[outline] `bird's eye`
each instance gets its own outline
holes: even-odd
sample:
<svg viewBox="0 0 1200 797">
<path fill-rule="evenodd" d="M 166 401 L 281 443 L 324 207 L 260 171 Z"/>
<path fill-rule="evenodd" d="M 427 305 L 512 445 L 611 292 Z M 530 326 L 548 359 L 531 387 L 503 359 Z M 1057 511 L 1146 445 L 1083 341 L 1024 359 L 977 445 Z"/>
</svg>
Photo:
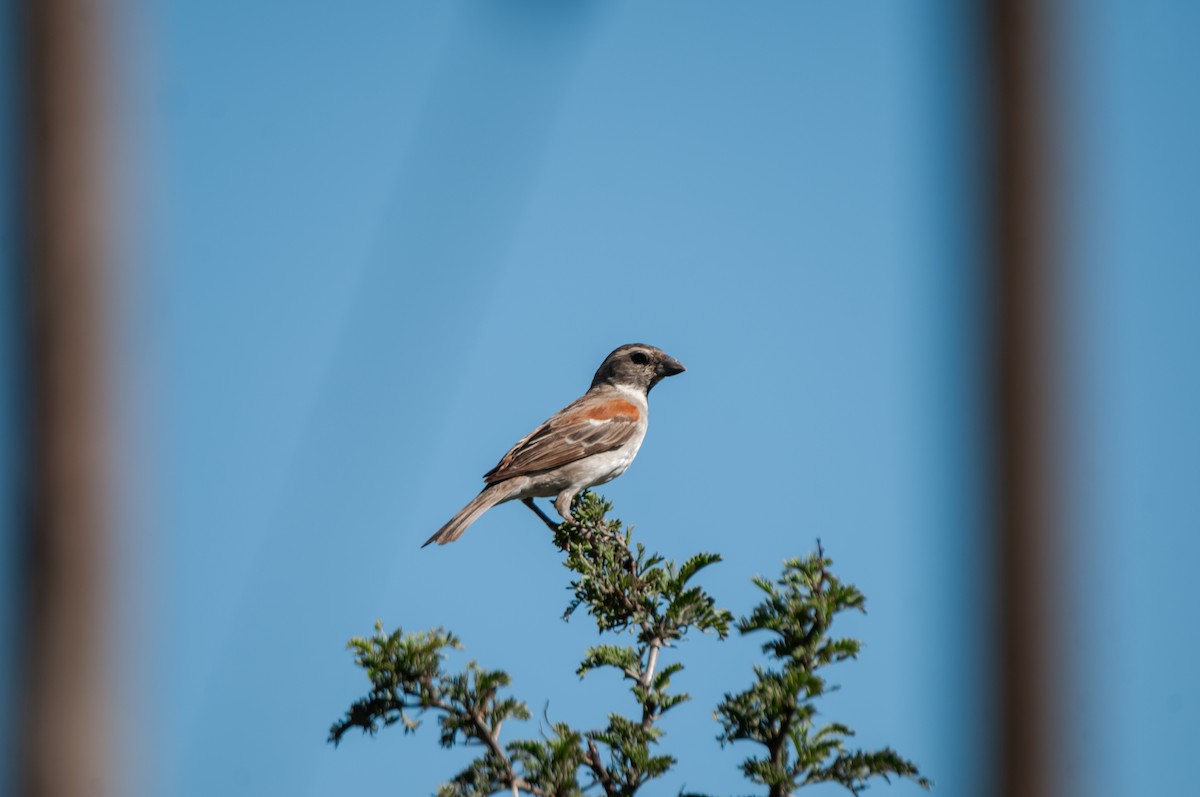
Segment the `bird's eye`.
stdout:
<svg viewBox="0 0 1200 797">
<path fill-rule="evenodd" d="M 640 365 L 644 365 L 648 363 L 648 356 L 643 352 L 638 351 L 631 354 L 630 358 L 633 363 Z"/>
</svg>

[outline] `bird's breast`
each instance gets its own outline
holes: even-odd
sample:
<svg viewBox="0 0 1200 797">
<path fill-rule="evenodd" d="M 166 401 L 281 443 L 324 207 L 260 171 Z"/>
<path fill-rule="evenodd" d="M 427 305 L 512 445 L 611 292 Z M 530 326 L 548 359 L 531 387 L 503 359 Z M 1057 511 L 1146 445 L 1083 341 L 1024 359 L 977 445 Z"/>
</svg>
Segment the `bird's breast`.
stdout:
<svg viewBox="0 0 1200 797">
<path fill-rule="evenodd" d="M 602 452 L 587 458 L 588 482 L 587 486 L 593 486 L 605 483 L 621 475 L 634 460 L 644 439 L 646 429 L 643 423 L 635 436 L 622 446 L 607 452 Z"/>
</svg>

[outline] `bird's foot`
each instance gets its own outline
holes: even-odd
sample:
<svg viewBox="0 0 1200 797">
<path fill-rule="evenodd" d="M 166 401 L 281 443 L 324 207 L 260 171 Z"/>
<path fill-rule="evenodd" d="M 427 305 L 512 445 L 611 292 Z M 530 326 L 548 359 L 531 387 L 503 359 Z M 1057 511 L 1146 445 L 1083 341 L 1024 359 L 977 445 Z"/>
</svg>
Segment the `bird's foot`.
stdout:
<svg viewBox="0 0 1200 797">
<path fill-rule="evenodd" d="M 573 517 L 570 511 L 573 502 L 578 492 L 567 492 L 559 495 L 554 502 L 555 509 L 563 519 L 564 523 L 577 527 L 580 525 Z"/>
</svg>

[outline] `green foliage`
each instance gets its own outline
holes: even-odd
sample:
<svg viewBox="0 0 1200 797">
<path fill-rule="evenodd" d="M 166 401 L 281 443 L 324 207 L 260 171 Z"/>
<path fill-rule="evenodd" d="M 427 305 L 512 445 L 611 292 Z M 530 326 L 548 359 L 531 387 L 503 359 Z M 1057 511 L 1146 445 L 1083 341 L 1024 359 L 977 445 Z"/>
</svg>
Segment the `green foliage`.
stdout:
<svg viewBox="0 0 1200 797">
<path fill-rule="evenodd" d="M 352 639 L 348 645 L 370 682 L 370 691 L 330 728 L 330 741 L 336 744 L 354 727 L 373 735 L 382 727 L 399 724 L 407 734 L 416 731 L 427 712 L 437 714 L 440 744 L 479 747 L 477 758 L 438 790 L 439 797 L 480 797 L 504 792 L 559 797 L 579 797 L 586 793 L 631 797 L 647 782 L 668 773 L 676 759 L 659 751 L 663 733 L 656 723 L 664 714 L 690 698 L 671 687 L 684 668 L 679 661 L 659 662 L 691 629 L 727 638 L 733 616 L 692 580 L 721 557 L 702 552 L 678 564 L 632 543 L 631 530 L 606 517 L 612 505 L 586 492 L 571 507 L 576 523 L 559 525 L 553 537 L 572 573 L 572 599 L 563 617 L 569 618 L 582 606 L 611 641 L 587 649 L 576 673 L 580 676 L 608 667 L 622 674 L 637 707 L 633 717 L 613 712 L 603 728 L 582 731 L 548 720 L 540 738 L 500 742 L 501 727 L 508 719 L 529 719 L 526 703 L 501 694 L 510 686 L 508 674 L 469 662 L 461 672 L 445 672 L 446 653 L 463 647 L 457 637 L 443 629 L 405 634 L 400 628 L 387 634 L 378 622 L 373 637 Z M 813 700 L 826 690 L 821 667 L 858 655 L 858 641 L 830 638 L 827 631 L 836 613 L 863 607 L 863 596 L 827 573 L 828 560 L 821 555 L 788 561 L 780 581 L 755 580 L 768 597 L 736 626 L 742 634 L 765 630 L 771 634 L 762 649 L 779 666 L 755 668 L 755 684 L 737 695 L 726 695 L 715 715 L 722 726 L 721 742 L 753 741 L 767 748 L 765 756 L 747 759 L 742 768 L 751 781 L 767 786 L 769 795 L 786 795 L 811 782 L 837 782 L 856 792 L 872 777 L 905 776 L 928 786 L 912 764 L 889 749 L 870 753 L 844 749 L 851 730 L 835 723 L 815 729 Z"/>
<path fill-rule="evenodd" d="M 714 600 L 698 587 L 688 587 L 690 580 L 704 568 L 721 560 L 720 555 L 705 553 L 695 555 L 678 567 L 657 554 L 648 554 L 640 543 L 631 549 L 631 528 L 622 532 L 620 520 L 605 520 L 611 504 L 591 493 L 584 493 L 571 509 L 578 525 L 562 524 L 554 537 L 556 545 L 567 553 L 566 566 L 579 576 L 571 585 L 574 596 L 563 617 L 568 619 L 580 605 L 585 605 L 601 631 L 636 630 L 640 643 L 649 644 L 655 640 L 664 645 L 681 638 L 691 626 L 703 631 L 715 631 L 722 639 L 727 635 L 732 617 L 728 611 L 715 609 Z"/>
<path fill-rule="evenodd" d="M 406 733 L 415 732 L 421 722 L 415 717 L 432 710 L 439 713 L 439 741 L 445 748 L 461 743 L 485 747 L 484 754 L 439 792 L 462 797 L 495 794 L 494 784 L 513 782 L 516 776 L 498 744 L 499 730 L 506 719 L 528 719 L 530 714 L 525 704 L 512 698 L 499 698 L 499 691 L 509 685 L 509 677 L 505 672 L 484 670 L 471 660 L 462 673 L 448 674 L 441 669 L 446 650 L 462 648 L 458 638 L 443 629 L 404 634 L 400 628 L 386 635 L 377 620 L 372 638 L 353 638 L 347 646 L 355 652 L 355 663 L 366 672 L 372 687 L 367 697 L 354 702 L 344 718 L 332 725 L 329 738 L 336 746 L 350 729 L 358 728 L 372 735 L 381 727 L 400 723 Z"/>
<path fill-rule="evenodd" d="M 612 505 L 588 492 L 571 508 L 578 525 L 562 524 L 556 534 L 555 543 L 567 553 L 566 566 L 577 576 L 571 585 L 574 597 L 563 616 L 569 618 L 579 606 L 586 606 L 601 632 L 626 632 L 634 636 L 634 645 L 605 644 L 588 649 L 577 671 L 581 677 L 598 668 L 609 667 L 621 673 L 642 712 L 637 721 L 613 714 L 606 728 L 585 734 L 590 742 L 608 749 L 605 773 L 593 768 L 597 782 L 612 794 L 633 794 L 642 783 L 664 774 L 675 761 L 672 757 L 652 754 L 660 734 L 653 724 L 668 711 L 690 698 L 684 693 L 670 693 L 671 678 L 684 668 L 678 661 L 658 669 L 659 651 L 682 638 L 691 628 L 726 638 L 732 618 L 728 611 L 716 608 L 714 599 L 690 580 L 705 567 L 721 560 L 716 554 L 697 554 L 679 566 L 656 554 L 648 554 L 641 544 L 631 547 L 631 529 L 622 530 L 620 521 L 605 520 Z M 599 753 L 593 750 L 592 757 L 599 760 Z"/>
<path fill-rule="evenodd" d="M 721 742 L 751 741 L 764 747 L 762 756 L 746 758 L 741 767 L 749 780 L 767 786 L 770 797 L 789 795 L 807 784 L 834 782 L 857 794 L 874 777 L 906 776 L 927 789 L 932 783 L 920 775 L 916 766 L 889 748 L 874 752 L 846 749 L 845 742 L 854 732 L 838 722 L 818 727 L 812 722 L 816 713 L 814 701 L 826 692 L 826 679 L 818 672 L 828 665 L 858 656 L 862 644 L 856 640 L 830 637 L 829 631 L 836 614 L 850 610 L 864 611 L 864 596 L 852 585 L 844 584 L 827 570 L 833 562 L 819 552 L 803 559 L 786 560 L 782 577 L 776 583 L 758 577 L 754 582 L 767 597 L 736 624 L 742 635 L 766 630 L 771 635 L 762 645 L 763 652 L 778 664 L 777 668 L 755 667 L 755 683 L 742 693 L 727 694 L 715 713 L 722 726 Z"/>
<path fill-rule="evenodd" d="M 569 797 L 584 794 L 578 783 L 578 773 L 585 765 L 586 759 L 583 735 L 563 723 L 552 723 L 550 735 L 540 740 L 525 740 L 512 743 L 509 747 L 515 765 L 523 771 L 527 780 L 532 784 L 537 784 L 543 793 Z"/>
</svg>

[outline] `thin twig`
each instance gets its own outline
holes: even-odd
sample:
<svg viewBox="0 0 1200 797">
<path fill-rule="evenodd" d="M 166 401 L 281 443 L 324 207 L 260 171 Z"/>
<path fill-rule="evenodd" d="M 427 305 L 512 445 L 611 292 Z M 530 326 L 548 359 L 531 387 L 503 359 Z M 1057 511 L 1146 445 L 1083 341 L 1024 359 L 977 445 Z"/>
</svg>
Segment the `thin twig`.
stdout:
<svg viewBox="0 0 1200 797">
<path fill-rule="evenodd" d="M 556 523 L 549 517 L 537 506 L 532 498 L 523 498 L 522 503 L 532 510 L 553 532 L 559 531 L 559 524 Z"/>
</svg>

